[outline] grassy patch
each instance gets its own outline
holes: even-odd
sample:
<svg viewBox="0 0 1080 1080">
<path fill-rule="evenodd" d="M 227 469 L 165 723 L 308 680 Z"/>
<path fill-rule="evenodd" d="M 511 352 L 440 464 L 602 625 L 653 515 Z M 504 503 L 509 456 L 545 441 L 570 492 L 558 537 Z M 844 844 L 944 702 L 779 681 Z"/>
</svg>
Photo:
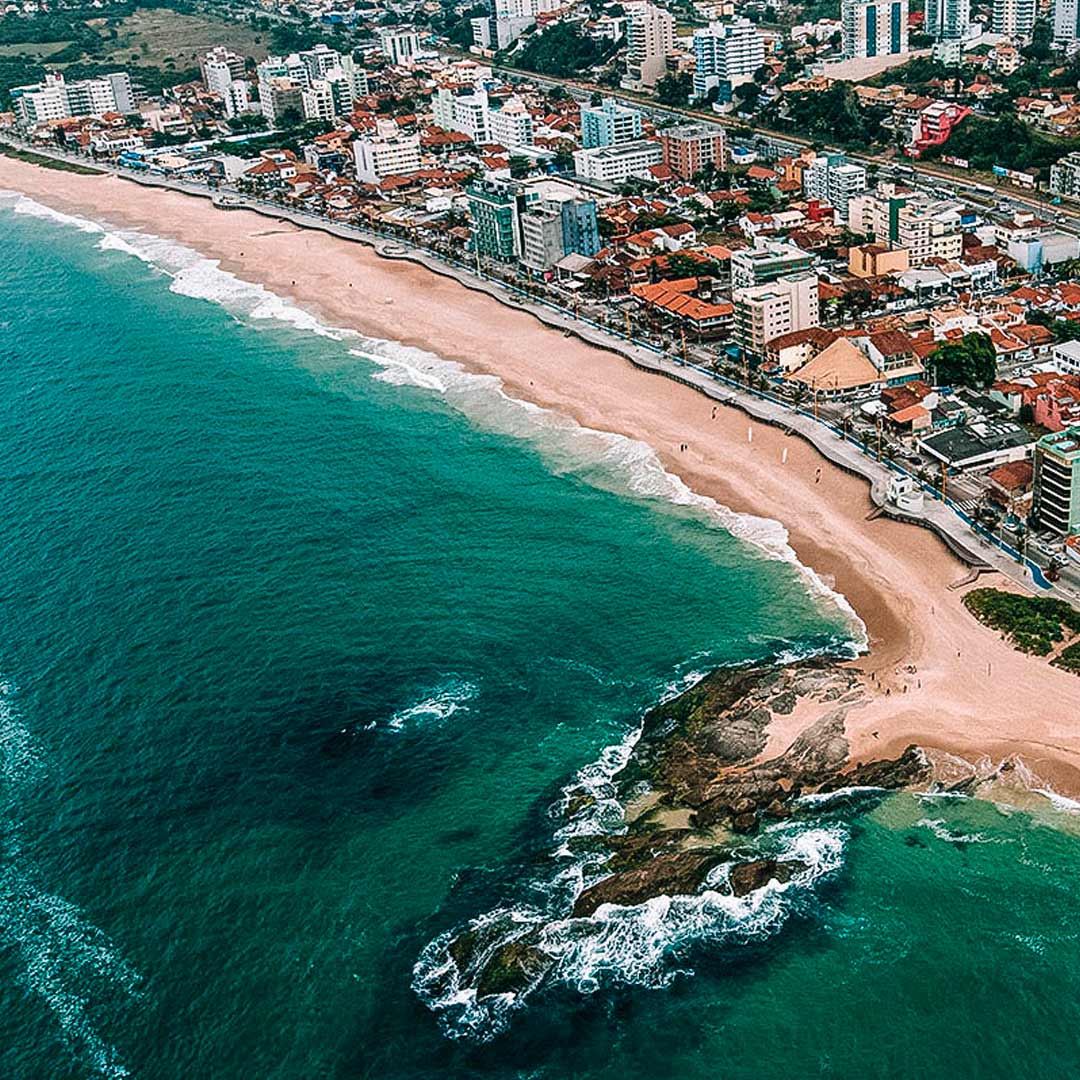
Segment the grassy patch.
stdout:
<svg viewBox="0 0 1080 1080">
<path fill-rule="evenodd" d="M 115 27 L 101 27 L 98 31 L 101 36 L 101 47 L 88 52 L 96 61 L 172 68 L 183 70 L 198 66 L 198 58 L 216 45 L 226 44 L 235 51 L 262 60 L 267 54 L 267 37 L 242 23 L 232 22 L 206 14 L 186 14 L 166 9 L 141 9 L 123 18 Z"/>
<path fill-rule="evenodd" d="M 14 159 L 45 168 L 85 175 L 103 175 L 103 171 L 77 163 L 60 160 L 20 149 L 0 142 L 0 154 Z"/>
<path fill-rule="evenodd" d="M 25 56 L 29 58 L 38 60 L 45 59 L 68 48 L 72 43 L 71 41 L 54 41 L 52 42 L 33 42 L 9 44 L 0 44 L 0 57 L 12 57 Z"/>
<path fill-rule="evenodd" d="M 1080 632 L 1080 613 L 1063 601 L 1013 594 L 990 588 L 975 589 L 964 596 L 963 602 L 970 612 L 980 621 L 1005 635 L 1017 649 L 1027 653 L 1044 656 L 1051 652 L 1055 644 L 1066 638 L 1066 631 Z M 1077 648 L 1074 644 L 1063 656 Z M 1080 649 L 1076 658 L 1080 661 Z"/>
</svg>

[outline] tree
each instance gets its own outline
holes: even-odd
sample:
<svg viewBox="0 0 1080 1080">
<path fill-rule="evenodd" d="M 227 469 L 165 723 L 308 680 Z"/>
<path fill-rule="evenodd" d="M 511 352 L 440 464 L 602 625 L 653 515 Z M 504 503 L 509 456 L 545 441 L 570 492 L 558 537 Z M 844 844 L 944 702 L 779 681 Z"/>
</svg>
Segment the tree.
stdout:
<svg viewBox="0 0 1080 1080">
<path fill-rule="evenodd" d="M 684 106 L 688 104 L 693 87 L 692 78 L 689 73 L 684 72 L 677 75 L 667 75 L 656 84 L 656 92 L 657 100 L 662 104 L 670 106 Z"/>
<path fill-rule="evenodd" d="M 761 95 L 761 86 L 756 82 L 751 81 L 740 84 L 734 91 L 736 97 L 738 97 L 747 111 L 753 111 L 756 107 Z"/>
<path fill-rule="evenodd" d="M 533 34 L 522 49 L 515 54 L 514 61 L 517 66 L 543 74 L 564 77 L 575 75 L 604 61 L 615 44 L 610 42 L 607 50 L 596 41 L 584 34 L 578 24 L 557 21 L 542 32 Z M 554 97 L 554 90 L 549 96 Z"/>
<path fill-rule="evenodd" d="M 1030 43 L 1021 49 L 1022 55 L 1031 60 L 1042 61 L 1048 60 L 1053 53 L 1051 48 L 1053 33 L 1049 22 L 1044 19 L 1039 19 L 1034 26 Z"/>
<path fill-rule="evenodd" d="M 280 128 L 286 130 L 298 127 L 302 121 L 302 116 L 299 110 L 291 106 L 283 110 L 280 119 Z"/>
<path fill-rule="evenodd" d="M 959 341 L 941 345 L 930 357 L 930 365 L 936 369 L 938 383 L 942 385 L 959 385 L 982 389 L 987 387 L 995 380 L 997 367 L 996 355 L 990 336 L 976 331 L 967 334 Z"/>
</svg>

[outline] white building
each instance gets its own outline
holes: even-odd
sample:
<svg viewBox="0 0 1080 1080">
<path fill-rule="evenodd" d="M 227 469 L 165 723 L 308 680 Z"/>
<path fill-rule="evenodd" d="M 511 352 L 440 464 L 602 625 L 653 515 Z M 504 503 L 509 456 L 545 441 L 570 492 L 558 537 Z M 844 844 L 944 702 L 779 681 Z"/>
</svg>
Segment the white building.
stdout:
<svg viewBox="0 0 1080 1080">
<path fill-rule="evenodd" d="M 355 140 L 353 145 L 357 179 L 364 183 L 373 184 L 388 176 L 408 174 L 419 170 L 421 163 L 419 135 L 402 135 L 393 121 L 380 121 L 375 134 L 363 136 Z"/>
<path fill-rule="evenodd" d="M 246 66 L 244 57 L 222 46 L 217 46 L 201 57 L 199 62 L 201 75 L 204 82 L 210 90 L 217 92 L 210 80 L 210 65 L 212 64 L 217 68 L 224 67 L 228 73 L 228 81 L 242 78 L 245 72 Z"/>
<path fill-rule="evenodd" d="M 535 24 L 535 19 L 528 17 L 515 17 L 499 18 L 491 16 L 481 16 L 471 20 L 474 45 L 485 50 L 498 51 L 506 48 L 521 36 L 524 31 Z"/>
<path fill-rule="evenodd" d="M 512 150 L 533 146 L 533 122 L 532 117 L 524 103 L 519 98 L 512 98 L 505 101 L 501 108 L 490 111 L 488 116 L 490 134 L 493 141 Z"/>
<path fill-rule="evenodd" d="M 667 57 L 675 48 L 675 20 L 671 13 L 644 0 L 625 5 L 628 19 L 626 74 L 622 81 L 623 88 L 631 90 L 651 89 L 665 74 Z"/>
<path fill-rule="evenodd" d="M 961 40 L 968 36 L 970 25 L 970 0 L 926 0 L 925 14 L 926 18 L 926 32 L 938 39 L 951 40 Z"/>
<path fill-rule="evenodd" d="M 135 103 L 130 80 L 126 72 L 116 72 L 100 78 L 66 82 L 62 74 L 50 72 L 42 83 L 12 88 L 10 92 L 17 116 L 22 124 L 31 125 L 53 120 L 84 116 L 101 116 L 109 112 L 131 113 L 135 111 Z"/>
<path fill-rule="evenodd" d="M 847 223 L 849 216 L 849 200 L 866 190 L 867 173 L 864 167 L 847 161 L 843 155 L 820 155 L 813 160 L 803 173 L 804 192 L 807 198 L 827 202 L 835 209 L 838 222 Z"/>
<path fill-rule="evenodd" d="M 908 0 L 842 0 L 841 17 L 844 55 L 848 58 L 862 58 L 904 54 L 909 51 L 908 38 Z"/>
<path fill-rule="evenodd" d="M 314 121 L 332 122 L 335 116 L 339 114 L 336 104 L 332 85 L 327 79 L 317 79 L 312 81 L 310 86 L 302 91 L 302 108 L 304 119 Z"/>
<path fill-rule="evenodd" d="M 1080 197 L 1080 152 L 1075 151 L 1067 155 L 1051 166 L 1049 187 L 1052 192 L 1075 199 Z"/>
<path fill-rule="evenodd" d="M 538 15 L 555 10 L 563 5 L 564 0 L 494 0 L 494 16 L 499 19 L 506 19 L 523 18 L 535 21 Z"/>
<path fill-rule="evenodd" d="M 695 58 L 694 91 L 696 97 L 703 97 L 723 80 L 736 82 L 751 77 L 763 65 L 765 57 L 765 39 L 748 19 L 741 18 L 729 23 L 713 23 L 707 28 L 694 31 L 693 48 Z"/>
<path fill-rule="evenodd" d="M 794 331 L 820 326 L 818 278 L 817 273 L 807 272 L 784 277 L 759 285 L 734 290 L 732 298 L 735 309 L 734 334 L 736 343 L 752 355 L 763 355 L 765 345 L 775 338 Z"/>
<path fill-rule="evenodd" d="M 342 56 L 324 43 L 318 43 L 313 49 L 301 51 L 298 55 L 301 63 L 304 67 L 308 84 L 315 80 L 324 78 L 329 71 L 341 67 Z"/>
<path fill-rule="evenodd" d="M 1080 41 L 1080 2 L 1076 0 L 1054 0 L 1053 7 L 1053 27 L 1055 40 L 1068 46 Z"/>
<path fill-rule="evenodd" d="M 392 27 L 390 28 L 381 28 L 378 32 L 381 50 L 394 66 L 407 66 L 420 51 L 419 36 L 416 30 L 410 27 Z"/>
<path fill-rule="evenodd" d="M 240 57 L 240 75 L 234 74 L 236 66 L 227 50 L 219 49 L 203 58 L 201 64 L 204 81 L 210 91 L 218 95 L 222 100 L 226 117 L 230 119 L 250 110 L 250 86 L 243 78 L 243 61 Z"/>
<path fill-rule="evenodd" d="M 223 98 L 225 115 L 230 119 L 253 110 L 250 95 L 250 84 L 244 79 L 235 79 L 230 84 Z"/>
<path fill-rule="evenodd" d="M 1013 38 L 1026 38 L 1030 37 L 1036 18 L 1036 0 L 993 0 L 992 15 L 992 29 L 994 33 L 1006 35 Z"/>
<path fill-rule="evenodd" d="M 487 93 L 482 89 L 476 89 L 472 94 L 457 94 L 448 88 L 440 87 L 432 98 L 432 109 L 435 122 L 443 130 L 461 132 L 467 135 L 478 145 L 492 142 L 489 119 L 490 109 Z"/>
<path fill-rule="evenodd" d="M 586 179 L 618 184 L 631 177 L 650 178 L 650 167 L 662 163 L 663 149 L 659 142 L 642 140 L 605 147 L 578 150 L 573 153 L 576 174 Z"/>
</svg>

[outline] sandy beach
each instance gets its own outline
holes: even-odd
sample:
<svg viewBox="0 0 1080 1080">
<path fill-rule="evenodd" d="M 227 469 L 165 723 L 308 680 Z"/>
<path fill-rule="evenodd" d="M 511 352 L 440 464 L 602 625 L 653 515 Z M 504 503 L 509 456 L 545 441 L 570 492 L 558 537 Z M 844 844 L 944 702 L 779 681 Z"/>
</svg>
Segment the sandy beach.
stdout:
<svg viewBox="0 0 1080 1080">
<path fill-rule="evenodd" d="M 713 402 L 683 385 L 639 371 L 622 358 L 549 329 L 532 317 L 413 264 L 382 259 L 367 247 L 242 211 L 216 211 L 207 200 L 149 188 L 109 176 L 85 176 L 39 168 L 0 156 L 0 188 L 21 191 L 60 210 L 178 240 L 221 262 L 223 268 L 297 301 L 333 324 L 428 349 L 474 370 L 499 376 L 510 394 L 572 416 L 583 425 L 643 440 L 656 449 L 667 467 L 694 489 L 733 509 L 781 520 L 801 561 L 846 596 L 868 627 L 872 650 L 858 665 L 881 692 L 849 718 L 847 732 L 855 759 L 887 756 L 913 743 L 972 761 L 1019 756 L 1038 779 L 1065 794 L 1080 795 L 1080 678 L 1018 653 L 971 617 L 960 602 L 964 590 L 948 590 L 967 570 L 930 531 L 882 519 L 866 521 L 871 505 L 866 483 L 829 465 L 805 442 L 722 406 L 713 417 Z M 767 753 L 782 750 L 797 732 L 798 722 L 772 732 Z M 999 575 L 984 575 L 979 585 L 1008 585 Z"/>
</svg>

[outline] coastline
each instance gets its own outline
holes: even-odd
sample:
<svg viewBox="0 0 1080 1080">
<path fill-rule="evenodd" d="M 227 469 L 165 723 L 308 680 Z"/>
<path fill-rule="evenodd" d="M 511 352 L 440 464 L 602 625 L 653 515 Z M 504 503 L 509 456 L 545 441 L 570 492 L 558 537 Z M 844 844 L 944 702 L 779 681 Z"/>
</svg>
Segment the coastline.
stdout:
<svg viewBox="0 0 1080 1080">
<path fill-rule="evenodd" d="M 57 209 L 176 240 L 218 260 L 226 271 L 294 299 L 332 324 L 432 351 L 475 372 L 497 376 L 510 395 L 571 416 L 584 426 L 641 440 L 656 450 L 666 468 L 694 490 L 737 512 L 778 518 L 788 528 L 790 544 L 801 561 L 844 596 L 867 625 L 871 651 L 855 664 L 877 691 L 868 705 L 852 713 L 846 729 L 854 761 L 899 754 L 910 743 L 970 760 L 1018 755 L 1042 782 L 1065 794 L 1080 794 L 1080 730 L 1070 730 L 1070 715 L 1080 715 L 1080 680 L 1017 652 L 967 614 L 960 601 L 964 591 L 946 588 L 965 575 L 963 566 L 930 531 L 882 518 L 865 520 L 872 507 L 866 482 L 830 465 L 806 442 L 731 408 L 720 407 L 687 386 L 640 371 L 617 355 L 543 326 L 532 316 L 411 262 L 383 258 L 366 245 L 272 221 L 243 209 L 219 213 L 206 200 L 145 187 L 116 178 L 51 171 L 0 158 L 0 188 L 16 189 Z M 794 723 L 770 731 L 765 756 L 784 749 L 799 731 Z M 978 583 L 1012 587 L 998 573 Z"/>
</svg>

